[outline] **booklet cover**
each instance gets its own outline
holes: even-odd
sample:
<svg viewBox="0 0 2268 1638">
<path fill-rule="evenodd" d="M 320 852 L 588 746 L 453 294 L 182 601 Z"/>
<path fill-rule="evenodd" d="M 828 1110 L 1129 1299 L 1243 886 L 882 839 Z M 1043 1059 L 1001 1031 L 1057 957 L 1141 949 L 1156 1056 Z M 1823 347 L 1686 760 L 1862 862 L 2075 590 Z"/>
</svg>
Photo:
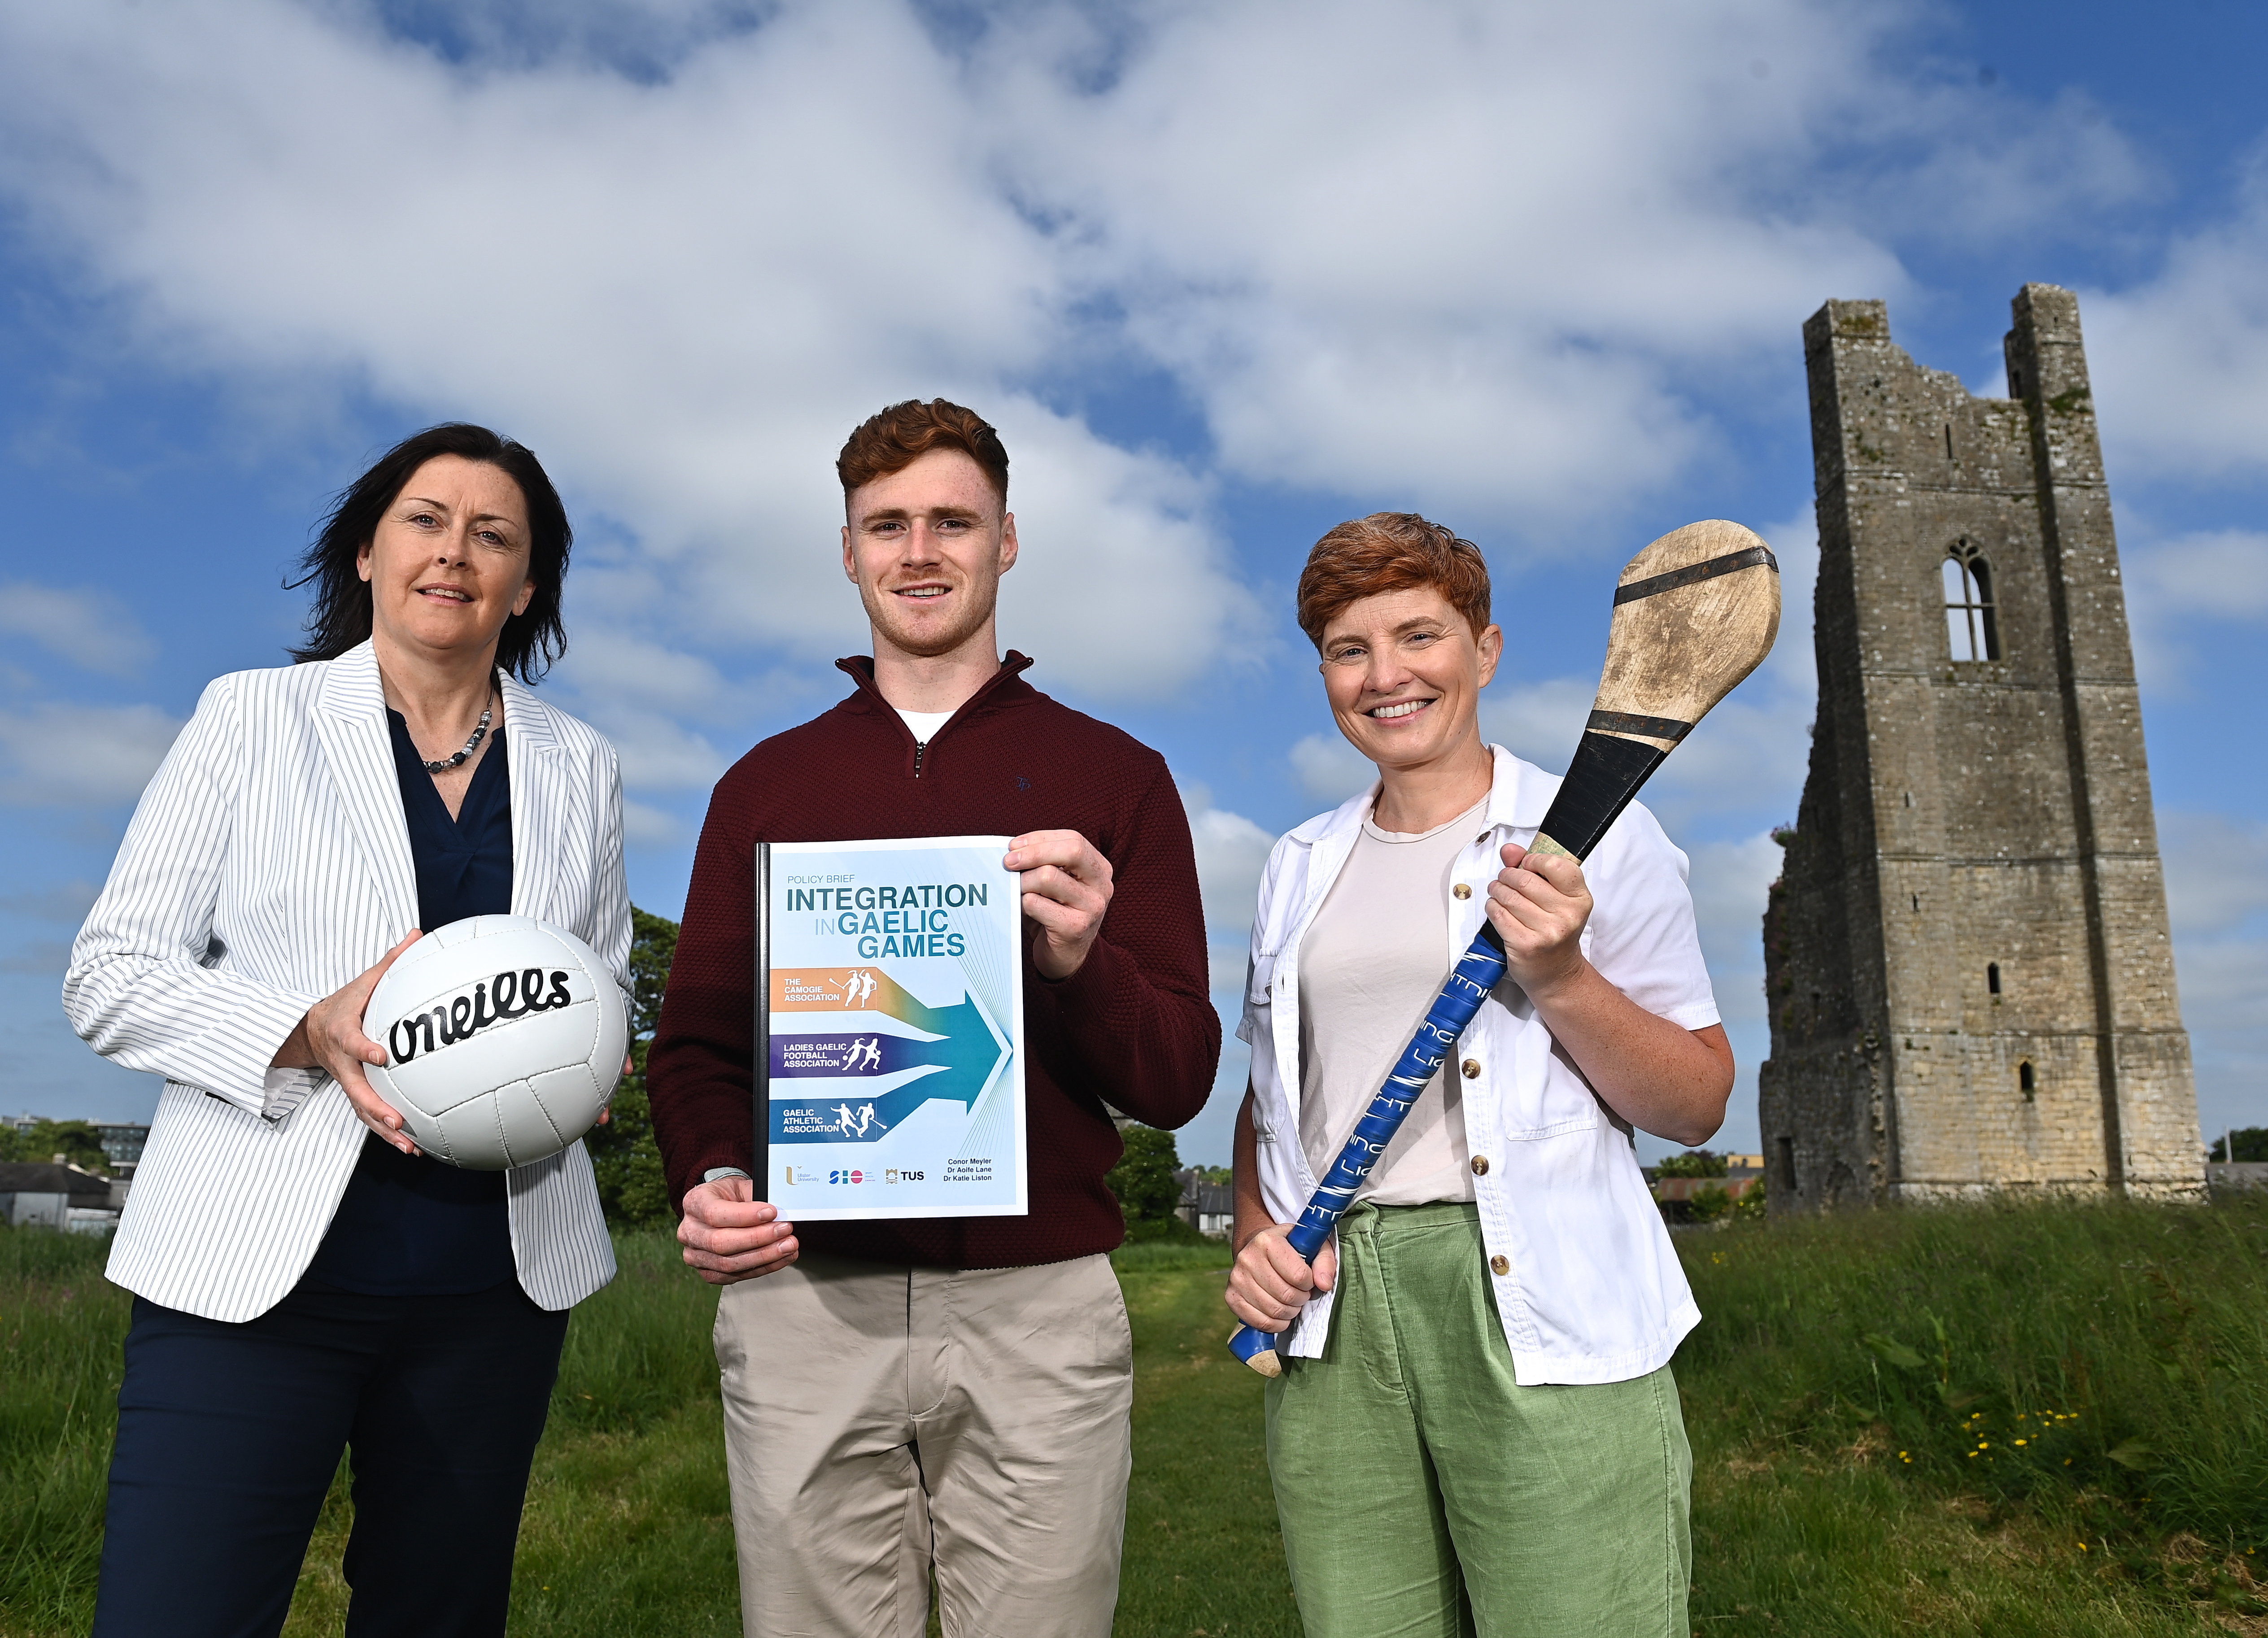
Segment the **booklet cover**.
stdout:
<svg viewBox="0 0 2268 1638">
<path fill-rule="evenodd" d="M 791 1221 L 1026 1214 L 1027 1210 L 1020 878 L 1001 866 L 1010 837 L 979 836 L 758 846 L 758 1116 L 767 1176 L 762 1193 Z"/>
</svg>

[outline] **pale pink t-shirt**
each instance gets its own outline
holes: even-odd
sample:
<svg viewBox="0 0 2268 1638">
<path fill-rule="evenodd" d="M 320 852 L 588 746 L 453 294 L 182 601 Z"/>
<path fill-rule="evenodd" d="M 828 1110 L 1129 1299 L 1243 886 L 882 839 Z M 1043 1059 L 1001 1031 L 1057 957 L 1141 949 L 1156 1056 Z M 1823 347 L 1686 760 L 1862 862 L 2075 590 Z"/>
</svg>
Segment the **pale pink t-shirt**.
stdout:
<svg viewBox="0 0 2268 1638">
<path fill-rule="evenodd" d="M 1317 1178 L 1324 1175 L 1430 1008 L 1453 964 L 1448 944 L 1450 870 L 1460 852 L 1484 829 L 1485 797 L 1463 814 L 1421 834 L 1383 832 L 1366 815 L 1359 836 L 1300 946 L 1299 972 L 1302 1093 L 1299 1123 L 1302 1147 Z M 1436 1072 L 1356 1197 L 1385 1206 L 1475 1199 L 1460 1085 Z"/>
</svg>

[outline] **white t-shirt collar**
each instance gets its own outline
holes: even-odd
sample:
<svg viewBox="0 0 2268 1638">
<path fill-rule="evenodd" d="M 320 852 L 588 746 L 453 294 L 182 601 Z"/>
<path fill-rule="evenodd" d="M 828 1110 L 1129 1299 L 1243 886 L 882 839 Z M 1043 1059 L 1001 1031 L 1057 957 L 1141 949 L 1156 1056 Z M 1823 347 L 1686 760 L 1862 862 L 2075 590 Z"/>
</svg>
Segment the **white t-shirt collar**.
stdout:
<svg viewBox="0 0 2268 1638">
<path fill-rule="evenodd" d="M 939 712 L 919 712 L 894 707 L 919 744 L 927 744 L 954 714 L 952 710 Z"/>
</svg>

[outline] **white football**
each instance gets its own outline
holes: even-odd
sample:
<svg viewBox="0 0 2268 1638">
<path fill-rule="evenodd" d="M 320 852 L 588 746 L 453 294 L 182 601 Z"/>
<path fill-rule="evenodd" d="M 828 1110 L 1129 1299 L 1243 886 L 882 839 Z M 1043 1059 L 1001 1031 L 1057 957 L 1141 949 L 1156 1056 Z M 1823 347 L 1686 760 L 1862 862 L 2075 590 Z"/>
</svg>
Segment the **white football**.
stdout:
<svg viewBox="0 0 2268 1638">
<path fill-rule="evenodd" d="M 496 1171 L 541 1160 L 571 1146 L 593 1127 L 620 1077 L 629 1037 L 623 995 L 597 954 L 571 933 L 528 916 L 474 916 L 427 933 L 397 959 L 379 981 L 365 1010 L 364 1032 L 388 1053 L 388 1063 L 366 1070 L 372 1088 L 403 1116 L 406 1132 L 427 1155 L 462 1169 Z"/>
</svg>

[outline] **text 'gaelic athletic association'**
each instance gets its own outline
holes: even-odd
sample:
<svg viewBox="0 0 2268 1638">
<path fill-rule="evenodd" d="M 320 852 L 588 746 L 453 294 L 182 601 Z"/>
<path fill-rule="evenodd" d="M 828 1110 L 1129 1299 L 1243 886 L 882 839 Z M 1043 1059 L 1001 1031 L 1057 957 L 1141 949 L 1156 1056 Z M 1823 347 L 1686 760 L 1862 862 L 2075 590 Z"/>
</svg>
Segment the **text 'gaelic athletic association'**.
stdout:
<svg viewBox="0 0 2268 1638">
<path fill-rule="evenodd" d="M 1020 881 L 1002 863 L 1010 838 L 981 836 L 757 846 L 757 1153 L 766 1156 L 763 1194 L 791 1221 L 1026 1214 L 1027 1208 Z"/>
</svg>

